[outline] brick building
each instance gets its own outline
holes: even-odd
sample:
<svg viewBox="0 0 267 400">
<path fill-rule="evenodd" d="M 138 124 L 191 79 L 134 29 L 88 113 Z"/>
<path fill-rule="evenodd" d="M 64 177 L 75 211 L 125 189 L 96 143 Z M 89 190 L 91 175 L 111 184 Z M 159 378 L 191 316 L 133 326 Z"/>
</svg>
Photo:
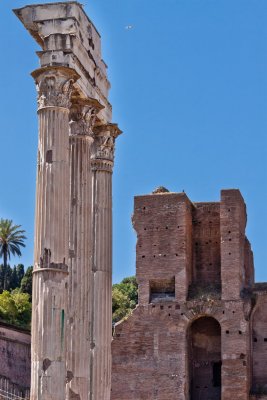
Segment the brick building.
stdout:
<svg viewBox="0 0 267 400">
<path fill-rule="evenodd" d="M 267 284 L 254 284 L 253 254 L 245 233 L 246 221 L 246 207 L 239 190 L 222 190 L 220 202 L 192 203 L 185 193 L 171 193 L 162 188 L 149 195 L 135 197 L 133 223 L 137 234 L 136 257 L 136 270 L 139 287 L 139 304 L 130 317 L 116 325 L 112 349 L 113 364 L 111 400 L 230 400 L 267 399 Z"/>
</svg>

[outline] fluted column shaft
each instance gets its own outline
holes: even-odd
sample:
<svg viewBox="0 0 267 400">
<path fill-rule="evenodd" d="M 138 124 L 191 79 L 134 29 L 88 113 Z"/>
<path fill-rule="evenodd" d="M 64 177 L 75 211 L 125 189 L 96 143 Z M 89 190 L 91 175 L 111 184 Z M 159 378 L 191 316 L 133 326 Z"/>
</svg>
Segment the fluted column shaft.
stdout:
<svg viewBox="0 0 267 400">
<path fill-rule="evenodd" d="M 91 301 L 93 305 L 92 314 L 91 337 L 92 335 L 90 367 L 91 371 L 91 381 L 90 400 L 109 400 L 111 387 L 111 350 L 112 328 L 112 296 L 111 292 L 112 288 L 112 175 L 114 152 L 114 145 L 115 139 L 120 132 L 115 125 L 109 124 L 95 129 L 94 153 L 92 157 L 92 169 L 93 207 L 92 211 L 93 219 L 93 253 Z"/>
<path fill-rule="evenodd" d="M 78 77 L 73 69 L 62 67 L 48 67 L 37 70 L 32 73 L 37 85 L 38 97 L 39 134 L 36 203 L 35 228 L 35 245 L 34 260 L 32 314 L 32 359 L 31 382 L 31 400 L 65 400 L 66 365 L 65 361 L 67 298 L 69 239 L 69 119 L 70 98 L 73 83 Z"/>
<path fill-rule="evenodd" d="M 92 217 L 91 213 L 92 205 L 92 178 L 90 161 L 92 138 L 92 129 L 97 111 L 101 108 L 100 104 L 92 99 L 83 100 L 79 99 L 72 107 L 70 117 L 70 193 L 70 247 L 69 294 L 68 298 L 69 304 L 69 316 L 67 329 L 68 333 L 67 366 L 67 399 L 78 398 L 82 400 L 88 400 L 90 388 L 90 375 L 91 311 L 92 305 L 90 301 L 91 285 L 92 255 Z"/>
</svg>

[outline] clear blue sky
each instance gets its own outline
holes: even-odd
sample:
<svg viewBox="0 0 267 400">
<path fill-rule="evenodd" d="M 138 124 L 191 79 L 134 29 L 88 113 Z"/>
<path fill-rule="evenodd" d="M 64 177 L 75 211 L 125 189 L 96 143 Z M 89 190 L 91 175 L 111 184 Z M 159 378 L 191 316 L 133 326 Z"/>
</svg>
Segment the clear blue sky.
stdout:
<svg viewBox="0 0 267 400">
<path fill-rule="evenodd" d="M 114 281 L 135 273 L 135 235 L 131 225 L 134 195 L 149 193 L 157 186 L 164 185 L 172 191 L 185 191 L 192 201 L 219 201 L 220 188 L 240 188 L 247 204 L 248 219 L 247 234 L 253 246 L 257 281 L 267 281 L 267 267 L 265 251 L 267 247 L 267 178 L 266 157 L 267 147 L 267 0 L 87 0 L 84 8 L 102 35 L 103 57 L 109 67 L 109 76 L 112 86 L 110 97 L 114 112 L 114 122 L 118 122 L 124 133 L 117 141 L 114 181 Z M 26 5 L 24 0 L 0 0 L 1 39 L 0 44 L 1 63 L 0 100 L 1 128 L 0 132 L 1 156 L 0 217 L 9 218 L 22 225 L 27 232 L 28 240 L 21 261 L 27 266 L 32 263 L 36 157 L 37 137 L 36 94 L 33 81 L 29 73 L 39 65 L 35 51 L 40 49 L 10 10 Z M 128 25 L 133 25 L 132 29 L 124 29 Z"/>
</svg>

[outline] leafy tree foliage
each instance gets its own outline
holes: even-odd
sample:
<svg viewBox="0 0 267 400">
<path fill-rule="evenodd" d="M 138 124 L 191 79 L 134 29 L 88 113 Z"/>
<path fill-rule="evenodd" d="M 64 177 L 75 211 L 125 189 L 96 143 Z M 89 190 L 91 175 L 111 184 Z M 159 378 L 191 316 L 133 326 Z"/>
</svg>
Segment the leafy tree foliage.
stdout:
<svg viewBox="0 0 267 400">
<path fill-rule="evenodd" d="M 10 258 L 11 254 L 14 255 L 21 256 L 21 252 L 20 248 L 25 246 L 24 241 L 27 237 L 24 235 L 25 231 L 21 229 L 21 225 L 14 225 L 12 220 L 4 219 L 0 219 L 0 257 L 3 258 L 4 273 L 4 277 L 7 278 L 6 272 L 8 265 L 7 263 Z M 7 287 L 7 283 L 5 278 L 4 281 L 4 291 Z"/>
<path fill-rule="evenodd" d="M 24 265 L 22 264 L 18 264 L 16 267 L 17 278 L 18 280 L 18 286 L 17 284 L 18 288 L 21 284 L 21 282 L 25 274 Z"/>
<path fill-rule="evenodd" d="M 32 298 L 32 277 L 33 267 L 31 266 L 27 268 L 26 272 L 21 281 L 20 290 L 21 292 L 29 294 L 30 302 Z"/>
<path fill-rule="evenodd" d="M 21 286 L 21 281 L 25 274 L 24 273 L 24 268 L 23 264 L 15 265 L 12 269 L 9 264 L 8 266 L 7 264 L 6 269 L 2 263 L 0 266 L 0 293 L 2 293 L 4 289 L 5 290 L 12 290 Z"/>
<path fill-rule="evenodd" d="M 131 312 L 136 306 L 138 301 L 138 287 L 135 276 L 131 276 L 133 277 L 128 277 L 123 279 L 120 284 L 114 284 L 112 288 L 112 304 L 113 320 L 113 324 L 128 316 Z"/>
<path fill-rule="evenodd" d="M 6 282 L 10 291 L 3 290 L 4 274 L 4 268 L 0 264 L 0 291 L 2 287 L 2 294 L 0 294 L 0 319 L 8 323 L 23 327 L 29 327 L 31 318 L 31 306 L 32 284 L 32 276 L 33 266 L 28 267 L 21 280 L 22 270 L 24 273 L 24 268 L 21 264 L 11 269 L 9 265 L 7 268 L 8 276 Z M 138 287 L 135 276 L 125 278 L 118 284 L 114 284 L 112 288 L 112 302 L 113 324 L 127 317 L 137 305 L 138 301 Z M 15 282 L 18 283 L 16 288 L 14 289 Z"/>
<path fill-rule="evenodd" d="M 11 268 L 8 264 L 5 270 L 3 265 L 0 265 L 0 320 L 18 326 L 28 328 L 30 327 L 31 313 L 31 302 L 32 280 L 32 271 L 33 267 L 28 268 L 24 275 L 24 266 L 20 264 Z M 4 283 L 5 285 L 8 290 L 4 290 Z"/>
<path fill-rule="evenodd" d="M 11 292 L 5 290 L 0 296 L 0 319 L 8 323 L 22 327 L 29 328 L 31 319 L 31 304 L 29 300 L 29 295 L 25 293 L 21 293 L 18 288 Z"/>
<path fill-rule="evenodd" d="M 11 271 L 11 273 L 9 283 L 7 288 L 8 290 L 17 288 L 19 285 L 18 279 L 16 266 L 14 266 L 12 270 L 10 267 L 11 266 L 8 266 Z"/>
</svg>

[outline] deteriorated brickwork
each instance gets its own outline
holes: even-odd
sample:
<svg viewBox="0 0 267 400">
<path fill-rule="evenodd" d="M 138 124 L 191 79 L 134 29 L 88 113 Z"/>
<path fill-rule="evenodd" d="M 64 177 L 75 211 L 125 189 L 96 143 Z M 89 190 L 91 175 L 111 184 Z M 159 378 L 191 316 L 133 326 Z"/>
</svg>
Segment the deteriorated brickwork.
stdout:
<svg viewBox="0 0 267 400">
<path fill-rule="evenodd" d="M 205 285 L 221 285 L 221 268 L 220 245 L 220 204 L 216 203 L 197 203 L 194 208 L 192 213 L 193 223 L 193 246 L 194 250 L 193 265 L 193 283 L 196 284 L 200 282 Z"/>
<path fill-rule="evenodd" d="M 128 319 L 116 324 L 112 350 L 113 361 L 112 380 L 112 400 L 233 400 L 264 399 L 267 392 L 267 285 L 254 284 L 253 254 L 245 234 L 246 218 L 246 207 L 239 190 L 222 190 L 220 202 L 206 203 L 192 203 L 184 193 L 169 193 L 162 190 L 149 195 L 135 197 L 133 223 L 137 234 L 136 261 L 137 278 L 139 286 L 139 304 Z"/>
<path fill-rule="evenodd" d="M 30 354 L 30 333 L 3 323 L 1 323 L 0 328 L 0 391 L 6 391 L 22 397 L 29 397 L 30 379 L 30 365 L 31 361 Z"/>
</svg>

